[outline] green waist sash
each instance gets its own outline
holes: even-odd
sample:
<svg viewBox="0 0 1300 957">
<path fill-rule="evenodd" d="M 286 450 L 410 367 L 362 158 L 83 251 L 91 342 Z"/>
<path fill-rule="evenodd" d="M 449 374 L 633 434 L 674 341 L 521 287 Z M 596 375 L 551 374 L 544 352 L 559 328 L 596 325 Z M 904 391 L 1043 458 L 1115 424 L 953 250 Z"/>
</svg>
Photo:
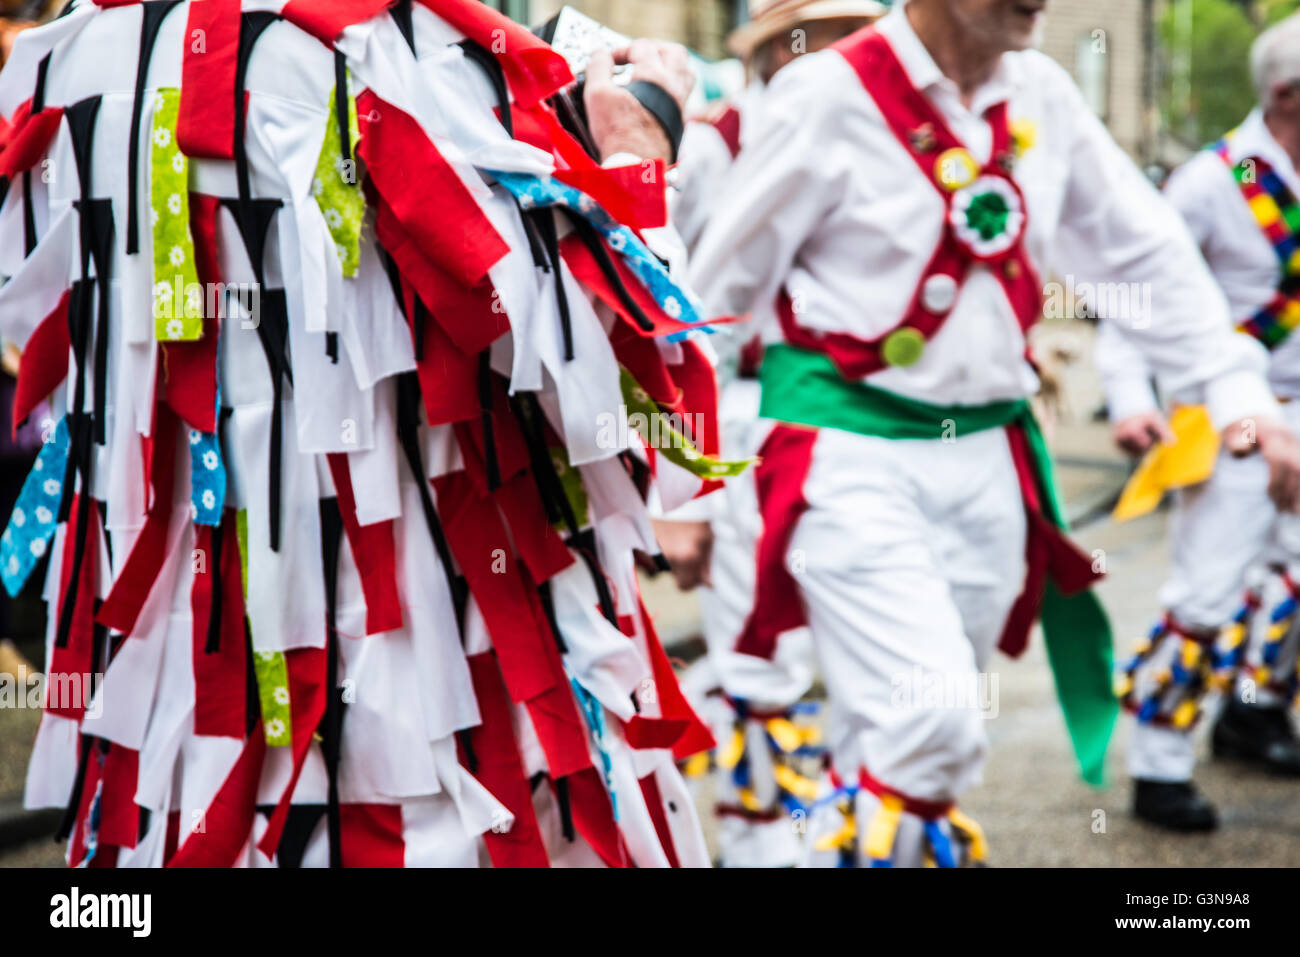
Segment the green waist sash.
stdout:
<svg viewBox="0 0 1300 957">
<path fill-rule="evenodd" d="M 1063 543 L 1067 525 L 1055 485 L 1050 455 L 1028 399 L 1004 401 L 978 406 L 942 406 L 907 398 L 861 382 L 846 382 L 826 355 L 777 343 L 766 348 L 760 374 L 762 386 L 760 417 L 898 440 L 938 440 L 995 428 L 1018 428 L 1024 436 L 1025 466 L 1032 471 L 1042 523 L 1030 522 L 1030 535 L 1045 529 Z M 1113 692 L 1112 635 L 1106 614 L 1090 588 L 1065 595 L 1049 569 L 1039 609 L 1048 655 L 1065 720 L 1085 780 L 1096 785 L 1102 784 L 1105 753 L 1119 707 Z M 1061 558 L 1061 545 L 1048 548 L 1053 559 Z M 1020 446 L 1013 442 L 1013 453 L 1019 455 Z"/>
</svg>

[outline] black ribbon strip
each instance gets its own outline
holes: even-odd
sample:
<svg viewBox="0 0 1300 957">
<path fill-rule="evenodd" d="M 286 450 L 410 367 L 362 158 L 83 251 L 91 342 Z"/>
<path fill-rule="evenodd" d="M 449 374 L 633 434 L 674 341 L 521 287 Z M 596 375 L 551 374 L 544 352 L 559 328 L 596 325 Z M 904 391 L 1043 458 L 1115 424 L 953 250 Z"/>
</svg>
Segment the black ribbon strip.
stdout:
<svg viewBox="0 0 1300 957">
<path fill-rule="evenodd" d="M 251 736 L 258 728 L 258 723 L 262 716 L 261 707 L 260 690 L 257 682 L 254 664 L 254 651 L 249 620 L 245 613 L 244 624 L 245 666 L 245 677 L 246 737 Z"/>
<path fill-rule="evenodd" d="M 530 211 L 529 216 L 533 223 L 553 269 L 556 295 L 564 347 L 564 357 L 566 361 L 572 361 L 575 355 L 570 310 L 563 277 L 562 263 L 554 214 L 550 208 L 541 208 Z"/>
<path fill-rule="evenodd" d="M 77 767 L 70 799 L 54 838 L 55 842 L 62 842 L 70 836 L 76 824 L 76 819 L 83 793 L 88 763 L 95 737 L 83 733 L 80 737 L 80 747 Z"/>
<path fill-rule="evenodd" d="M 137 67 L 130 128 L 128 171 L 128 199 L 126 245 L 127 255 L 138 254 L 139 246 L 138 204 L 140 128 L 142 120 L 143 102 L 149 67 L 160 27 L 170 11 L 179 4 L 180 0 L 159 0 L 143 3 L 139 57 Z"/>
<path fill-rule="evenodd" d="M 412 5 L 411 0 L 399 0 L 389 8 L 389 12 L 403 38 L 406 42 L 413 56 L 417 56 L 412 15 Z"/>
<path fill-rule="evenodd" d="M 469 595 L 467 582 L 464 577 L 456 572 L 451 552 L 431 495 L 419 445 L 419 412 L 422 402 L 417 375 L 411 371 L 397 376 L 397 434 L 409 468 L 419 493 L 426 522 L 450 589 L 460 634 L 464 638 L 464 621 Z"/>
<path fill-rule="evenodd" d="M 94 341 L 94 384 L 93 402 L 94 442 L 101 446 L 106 444 L 106 398 L 108 374 L 107 370 L 109 335 L 109 319 L 114 229 L 111 199 L 90 200 L 83 214 L 89 214 L 92 243 L 92 255 L 96 266 L 97 296 L 97 320 Z"/>
<path fill-rule="evenodd" d="M 467 58 L 479 65 L 487 75 L 488 79 L 492 86 L 498 103 L 499 119 L 509 136 L 514 139 L 513 120 L 507 83 L 500 63 L 492 53 L 474 40 L 466 39 L 459 43 Z"/>
<path fill-rule="evenodd" d="M 544 429 L 545 418 L 535 394 L 531 393 L 518 393 L 510 399 L 512 409 L 523 433 L 529 454 L 532 474 L 551 524 L 563 521 L 570 534 L 576 534 L 581 528 L 556 471 L 546 441 Z"/>
<path fill-rule="evenodd" d="M 532 473 L 551 522 L 562 520 L 568 530 L 566 545 L 578 553 L 587 568 L 598 596 L 602 615 L 617 628 L 618 624 L 616 609 L 609 586 L 598 560 L 593 529 L 582 530 L 557 473 L 546 444 L 544 429 L 544 415 L 534 393 L 518 393 L 512 400 L 512 407 L 522 430 L 529 453 Z M 557 630 L 557 639 L 562 641 Z"/>
<path fill-rule="evenodd" d="M 235 87 L 235 137 L 233 146 L 238 190 L 237 201 L 222 200 L 233 213 L 254 270 L 261 307 L 257 331 L 267 359 L 273 387 L 269 482 L 270 548 L 278 552 L 281 539 L 281 519 L 283 387 L 285 378 L 292 386 L 292 377 L 287 360 L 287 309 L 283 290 L 266 290 L 264 259 L 267 233 L 271 220 L 282 204 L 279 199 L 252 199 L 246 143 L 246 116 L 244 100 L 248 67 L 255 44 L 267 28 L 280 19 L 279 15 L 266 10 L 242 13 Z"/>
<path fill-rule="evenodd" d="M 36 247 L 38 239 L 36 229 L 32 195 L 32 170 L 25 170 L 22 175 L 24 211 L 24 230 L 25 256 L 29 256 Z M 45 109 L 45 93 L 48 70 L 51 54 L 47 54 L 39 63 L 32 101 L 31 114 L 35 114 Z"/>
<path fill-rule="evenodd" d="M 484 464 L 489 492 L 500 488 L 502 483 L 499 461 L 499 456 L 494 434 L 493 421 L 493 376 L 490 360 L 492 351 L 488 348 L 480 352 L 477 378 L 484 446 Z"/>
<path fill-rule="evenodd" d="M 321 748 L 328 779 L 327 809 L 329 838 L 329 859 L 331 868 L 342 868 L 341 846 L 341 820 L 338 776 L 341 754 L 341 733 L 345 707 L 338 684 L 339 662 L 339 640 L 337 624 L 338 566 L 343 530 L 343 523 L 336 498 L 326 498 L 319 501 L 323 570 L 326 598 L 326 706 L 318 730 L 321 736 Z"/>
<path fill-rule="evenodd" d="M 238 200 L 223 199 L 221 203 L 231 211 L 255 272 L 256 288 L 249 293 L 258 297 L 256 331 L 266 359 L 272 382 L 273 395 L 268 496 L 270 505 L 270 538 L 272 551 L 278 551 L 280 539 L 282 397 L 285 379 L 292 385 L 292 375 L 287 358 L 287 305 L 284 290 L 265 288 L 263 258 L 270 222 L 282 205 L 278 199 Z M 241 305 L 251 313 L 253 304 L 245 301 L 241 290 Z"/>
<path fill-rule="evenodd" d="M 209 556 L 211 589 L 211 598 L 204 651 L 207 655 L 217 653 L 220 649 L 224 591 L 222 576 L 222 563 L 226 520 L 224 514 L 217 525 L 213 527 L 211 537 L 211 550 L 213 554 Z"/>
<path fill-rule="evenodd" d="M 559 811 L 563 836 L 570 843 L 575 842 L 576 836 L 573 822 L 569 790 L 567 778 L 558 778 L 553 781 L 555 794 Z"/>
<path fill-rule="evenodd" d="M 555 612 L 553 596 L 550 581 L 544 581 L 537 586 L 537 593 L 558 649 L 561 655 L 568 654 L 568 649 L 561 632 Z"/>
<path fill-rule="evenodd" d="M 71 509 L 75 470 L 81 478 L 72 561 L 56 627 L 55 646 L 64 649 L 68 644 L 88 542 L 94 460 L 91 441 L 103 434 L 104 403 L 106 372 L 107 316 L 112 235 L 111 199 L 91 200 L 93 135 L 101 98 L 95 95 L 65 109 L 77 168 L 81 198 L 73 203 L 79 216 L 81 250 L 81 278 L 73 284 L 70 295 L 69 324 L 76 374 L 72 410 L 68 417 L 69 453 L 59 512 L 60 521 L 66 521 Z M 93 256 L 97 273 L 94 281 L 99 291 L 99 329 L 96 338 L 94 410 L 89 418 L 85 411 L 85 382 L 90 344 L 92 282 L 88 270 Z"/>
<path fill-rule="evenodd" d="M 292 804 L 289 809 L 280 841 L 276 851 L 276 864 L 280 869 L 300 869 L 307 846 L 321 819 L 327 812 L 327 806 L 319 804 Z M 274 812 L 274 806 L 258 807 L 258 810 L 269 818 Z"/>
<path fill-rule="evenodd" d="M 651 332 L 655 330 L 654 324 L 630 295 L 605 247 L 597 230 L 582 216 L 566 208 L 560 208 L 571 223 L 577 236 L 591 252 L 607 282 L 611 285 L 622 306 L 643 331 Z"/>
<path fill-rule="evenodd" d="M 353 160 L 350 139 L 350 111 L 347 80 L 346 57 L 335 49 L 334 54 L 335 88 L 335 107 L 337 127 L 340 139 L 340 154 L 344 165 L 340 170 L 341 177 Z"/>
<path fill-rule="evenodd" d="M 457 739 L 463 749 L 465 760 L 465 766 L 470 773 L 476 775 L 478 771 L 478 759 L 472 743 L 472 735 L 470 729 L 461 729 L 456 732 Z"/>
</svg>

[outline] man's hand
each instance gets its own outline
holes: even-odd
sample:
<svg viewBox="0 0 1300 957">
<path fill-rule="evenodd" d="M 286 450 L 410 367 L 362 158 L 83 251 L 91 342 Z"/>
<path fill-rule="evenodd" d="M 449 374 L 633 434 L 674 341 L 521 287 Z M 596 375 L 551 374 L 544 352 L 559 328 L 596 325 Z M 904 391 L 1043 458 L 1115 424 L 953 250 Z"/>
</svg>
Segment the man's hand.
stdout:
<svg viewBox="0 0 1300 957">
<path fill-rule="evenodd" d="M 659 122 L 623 87 L 613 83 L 613 65 L 632 65 L 634 79 L 656 84 L 664 89 L 683 111 L 694 82 L 686 49 L 678 44 L 636 39 L 629 47 L 612 53 L 600 50 L 592 56 L 587 64 L 584 97 L 590 131 L 603 161 L 616 153 L 629 153 L 644 159 L 671 158 L 673 147 Z"/>
<path fill-rule="evenodd" d="M 1224 446 L 1234 455 L 1242 457 L 1258 450 L 1269 465 L 1269 495 L 1279 510 L 1286 512 L 1300 512 L 1300 442 L 1288 426 L 1277 418 L 1245 419 L 1229 427 L 1223 434 Z"/>
<path fill-rule="evenodd" d="M 1152 410 L 1134 415 L 1124 419 L 1114 425 L 1112 435 L 1115 442 L 1123 451 L 1134 456 L 1142 456 L 1158 442 L 1173 443 L 1175 437 L 1164 415 L 1159 410 Z"/>
<path fill-rule="evenodd" d="M 683 591 L 690 591 L 702 584 L 711 585 L 709 570 L 714 535 L 708 522 L 691 522 L 652 520 L 656 535 L 664 556 L 669 562 L 678 588 Z"/>
</svg>

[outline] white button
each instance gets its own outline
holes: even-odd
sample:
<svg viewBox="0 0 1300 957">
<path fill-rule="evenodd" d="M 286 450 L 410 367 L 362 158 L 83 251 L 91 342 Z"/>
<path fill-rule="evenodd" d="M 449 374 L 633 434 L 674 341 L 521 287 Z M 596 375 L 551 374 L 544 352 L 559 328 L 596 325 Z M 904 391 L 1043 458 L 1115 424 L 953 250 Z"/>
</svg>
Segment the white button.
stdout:
<svg viewBox="0 0 1300 957">
<path fill-rule="evenodd" d="M 921 299 L 922 304 L 927 311 L 936 314 L 944 313 L 951 309 L 955 301 L 958 289 L 956 280 L 949 275 L 940 273 L 931 276 L 925 281 L 922 288 Z"/>
</svg>

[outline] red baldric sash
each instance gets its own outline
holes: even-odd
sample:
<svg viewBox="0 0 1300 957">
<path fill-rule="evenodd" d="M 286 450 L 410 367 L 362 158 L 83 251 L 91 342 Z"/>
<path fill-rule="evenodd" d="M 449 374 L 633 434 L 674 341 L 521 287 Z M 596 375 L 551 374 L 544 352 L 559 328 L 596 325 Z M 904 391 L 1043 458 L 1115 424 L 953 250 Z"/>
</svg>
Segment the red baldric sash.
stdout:
<svg viewBox="0 0 1300 957">
<path fill-rule="evenodd" d="M 1005 102 L 995 104 L 984 114 L 994 133 L 990 160 L 980 168 L 928 99 L 915 89 L 884 34 L 868 28 L 832 46 L 851 65 L 897 139 L 944 200 L 946 213 L 941 239 L 926 266 L 906 312 L 896 328 L 870 341 L 842 333 L 819 333 L 799 325 L 788 296 L 781 294 L 778 310 L 785 338 L 792 345 L 827 354 L 847 380 L 856 380 L 890 365 L 909 365 L 918 360 L 925 344 L 946 321 L 973 266 L 985 265 L 1004 290 L 1022 330 L 1028 330 L 1041 314 L 1041 289 L 1035 268 L 1024 247 L 1027 213 L 1021 190 L 1009 173 L 1016 157 Z"/>
</svg>

